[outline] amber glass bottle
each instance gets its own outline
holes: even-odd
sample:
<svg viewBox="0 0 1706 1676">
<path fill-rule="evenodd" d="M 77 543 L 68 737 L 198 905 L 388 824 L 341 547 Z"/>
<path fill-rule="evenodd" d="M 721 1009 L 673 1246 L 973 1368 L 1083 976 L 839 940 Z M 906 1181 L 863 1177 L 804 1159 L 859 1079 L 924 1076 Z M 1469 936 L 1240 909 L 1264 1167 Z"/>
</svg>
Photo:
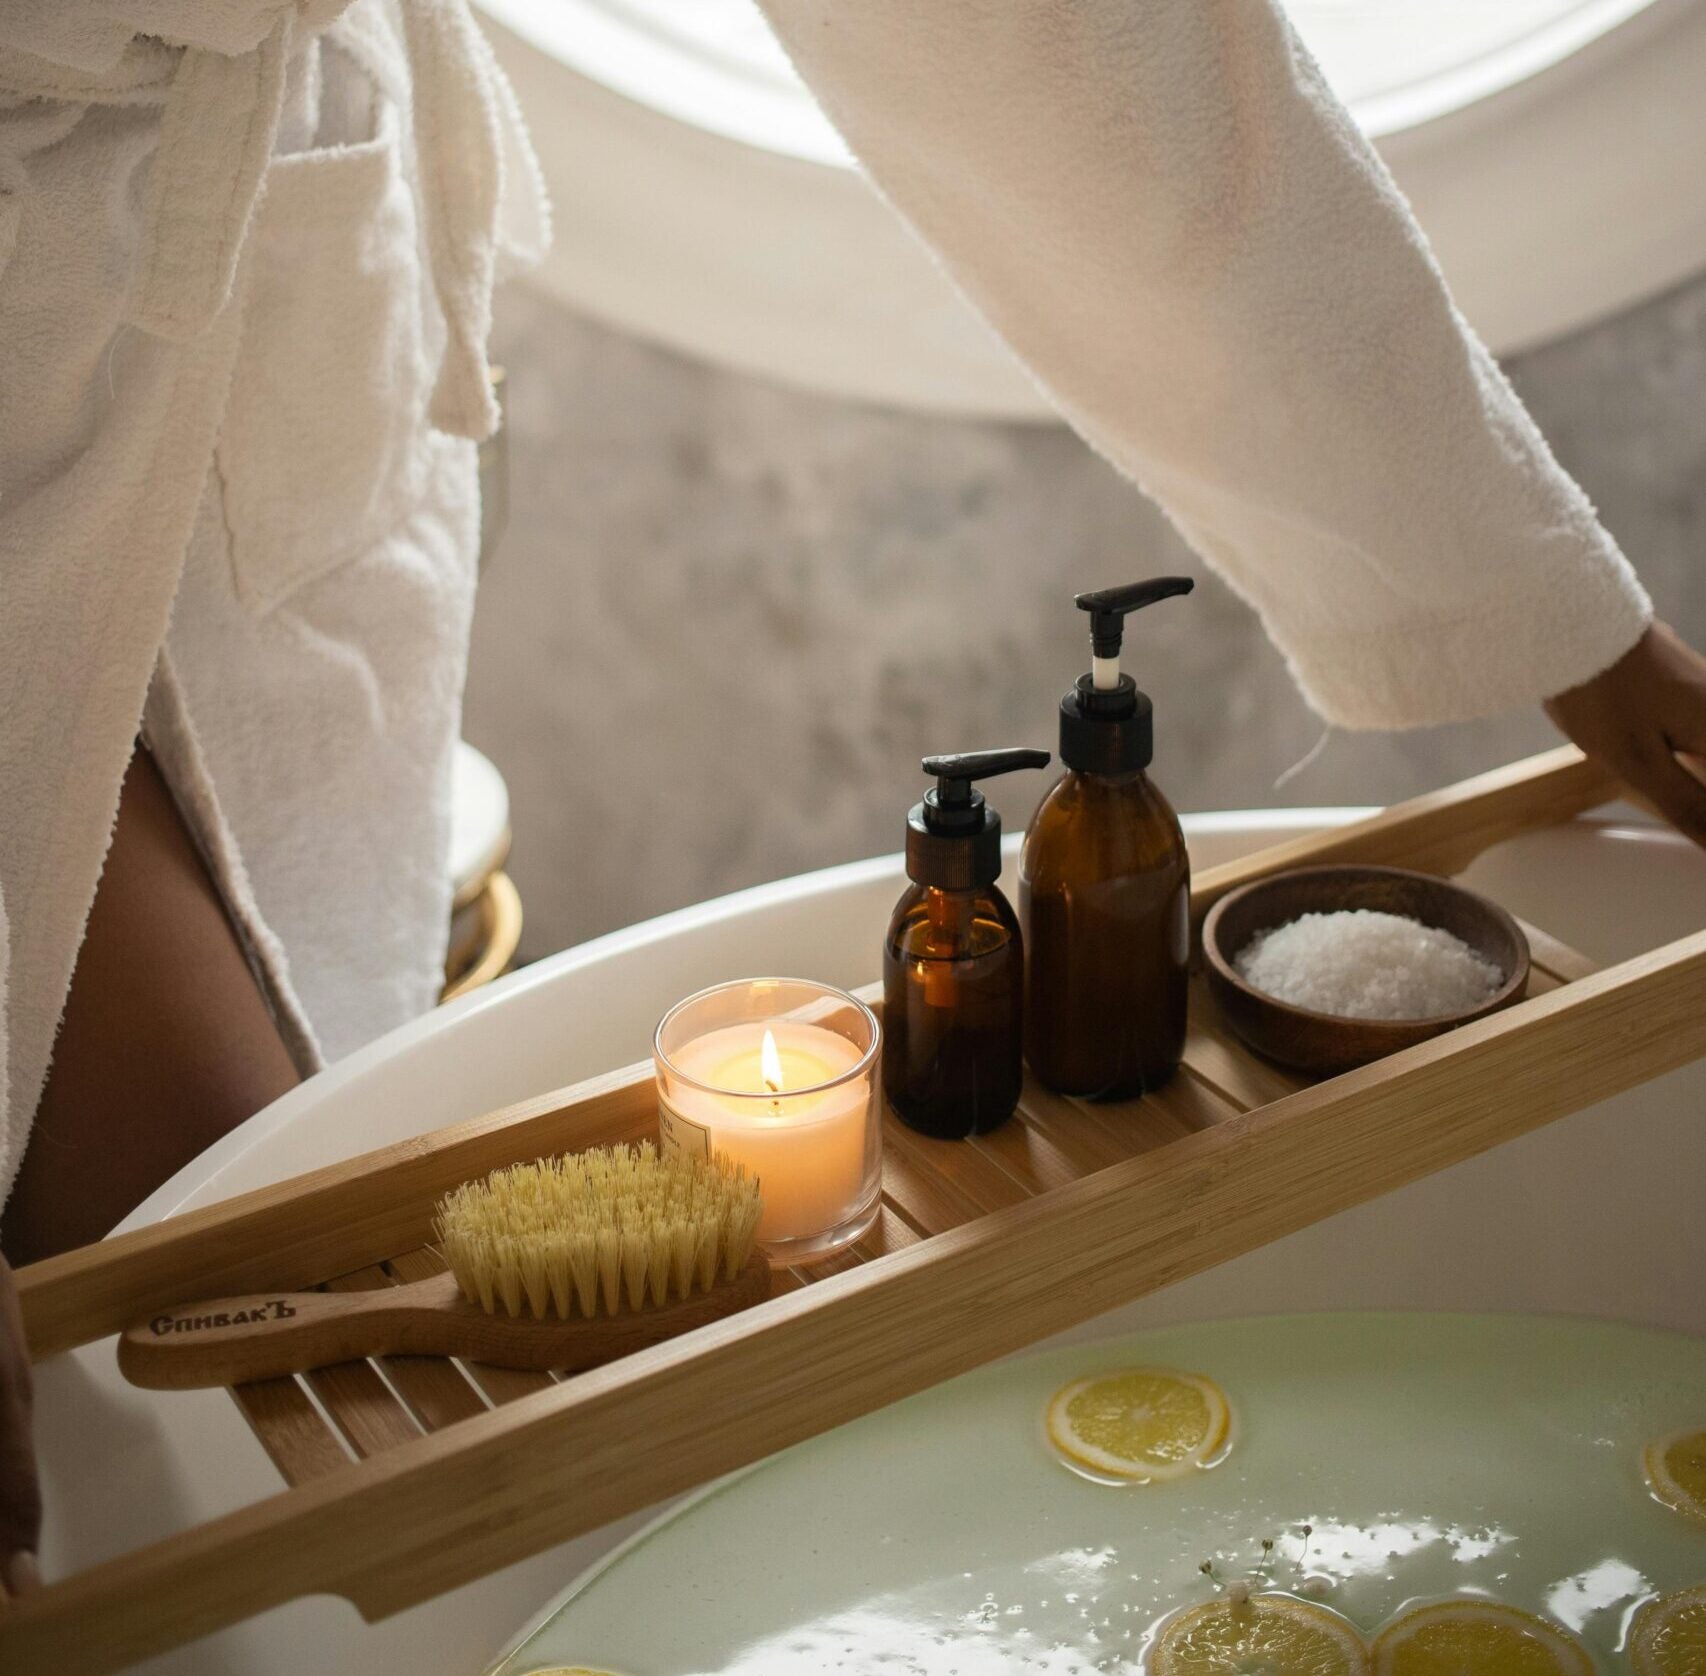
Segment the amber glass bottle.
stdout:
<svg viewBox="0 0 1706 1676">
<path fill-rule="evenodd" d="M 1022 1082 L 1023 954 L 1019 921 L 999 890 L 946 891 L 915 883 L 898 904 L 885 945 L 885 1085 L 896 1113 L 912 1128 L 939 1138 L 959 1138 L 993 1129 L 1015 1110 Z"/>
<path fill-rule="evenodd" d="M 1078 605 L 1091 613 L 1093 667 L 1061 701 L 1060 753 L 1068 771 L 1042 801 L 1027 833 L 1020 864 L 1020 906 L 1029 961 L 1025 1026 L 1028 1059 L 1039 1080 L 1057 1092 L 1089 1098 L 1123 1098 L 1160 1085 L 1174 1072 L 1182 1055 L 1186 1023 L 1189 934 L 1189 865 L 1181 828 L 1172 807 L 1145 773 L 1154 752 L 1152 703 L 1117 666 L 1125 614 L 1192 588 L 1189 578 L 1162 579 L 1078 597 Z"/>
<path fill-rule="evenodd" d="M 1037 1077 L 1055 1091 L 1092 1098 L 1129 1096 L 1159 1085 L 1175 1070 L 1184 1047 L 1189 936 L 1189 866 L 1179 821 L 1166 799 L 1142 771 L 1111 777 L 1069 771 L 1045 797 L 1032 822 L 1020 866 L 1021 905 L 1029 955 L 1026 1024 L 1027 1054 Z"/>
<path fill-rule="evenodd" d="M 893 1110 L 908 1126 L 936 1138 L 960 1138 L 992 1130 L 1011 1116 L 1020 1095 L 1023 1060 L 1024 954 L 1019 919 L 996 885 L 1001 866 L 999 817 L 971 782 L 1019 768 L 1047 766 L 1047 752 L 1009 749 L 926 759 L 922 767 L 940 782 L 909 814 L 906 856 L 911 885 L 894 910 L 884 947 L 884 1085 Z"/>
</svg>

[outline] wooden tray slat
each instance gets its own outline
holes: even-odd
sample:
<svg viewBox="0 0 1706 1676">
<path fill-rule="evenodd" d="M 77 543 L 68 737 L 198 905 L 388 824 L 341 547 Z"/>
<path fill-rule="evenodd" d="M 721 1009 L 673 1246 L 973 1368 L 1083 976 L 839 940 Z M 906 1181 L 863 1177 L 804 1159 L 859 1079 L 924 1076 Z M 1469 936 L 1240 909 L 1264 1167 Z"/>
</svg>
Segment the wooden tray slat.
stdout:
<svg viewBox="0 0 1706 1676">
<path fill-rule="evenodd" d="M 330 1415 L 357 1456 L 363 1459 L 423 1435 L 401 1402 L 369 1361 L 342 1363 L 303 1374 L 302 1378 Z"/>
<path fill-rule="evenodd" d="M 1015 1118 L 992 1133 L 975 1138 L 970 1144 L 990 1158 L 1029 1195 L 1043 1193 L 1078 1179 L 1101 1165 L 1085 1165 L 1040 1129 L 1016 1114 Z"/>
<path fill-rule="evenodd" d="M 549 1388 L 555 1382 L 549 1373 L 493 1367 L 469 1362 L 454 1364 L 461 1369 L 479 1408 L 496 1406 Z M 427 1278 L 444 1270 L 446 1265 L 439 1253 L 431 1247 L 421 1247 L 390 1261 L 386 1266 L 397 1281 L 402 1282 Z"/>
<path fill-rule="evenodd" d="M 339 1364 L 307 1373 L 302 1377 L 340 1428 L 355 1453 L 362 1458 L 419 1438 L 421 1430 L 401 1400 L 370 1360 Z M 374 1289 L 392 1284 L 382 1267 L 375 1266 L 328 1282 L 326 1290 L 343 1292 Z"/>
<path fill-rule="evenodd" d="M 1249 1111 L 1292 1094 L 1307 1085 L 1307 1080 L 1257 1057 L 1222 1026 L 1203 976 L 1194 974 L 1190 986 L 1190 1021 L 1186 1036 L 1185 1063 L 1189 1071 L 1238 1111 Z"/>
<path fill-rule="evenodd" d="M 549 1373 L 499 1367 L 478 1363 L 470 1362 L 463 1364 L 469 1377 L 479 1388 L 494 1407 L 500 1406 L 551 1388 L 556 1382 Z"/>
<path fill-rule="evenodd" d="M 421 1429 L 429 1432 L 484 1411 L 488 1404 L 455 1361 L 432 1357 L 384 1357 L 380 1363 L 387 1380 L 403 1399 Z M 442 1260 L 428 1247 L 405 1253 L 385 1264 L 382 1271 L 388 1284 L 405 1284 L 408 1280 L 427 1278 L 443 1269 Z"/>
<path fill-rule="evenodd" d="M 1531 955 L 1531 969 L 1545 973 L 1554 984 L 1574 981 L 1591 975 L 1600 968 L 1595 962 L 1539 927 L 1519 918 L 1518 922 L 1529 944 Z"/>
<path fill-rule="evenodd" d="M 917 1244 L 922 1236 L 913 1228 L 885 1201 L 879 1210 L 878 1220 L 857 1245 L 856 1249 L 865 1260 L 872 1260 Z"/>
<path fill-rule="evenodd" d="M 938 1234 L 972 1221 L 980 1214 L 978 1204 L 955 1184 L 936 1174 L 904 1144 L 891 1146 L 886 1128 L 883 1168 L 884 1198 L 899 1216 L 926 1235 Z"/>
<path fill-rule="evenodd" d="M 819 1260 L 808 1268 L 802 1267 L 793 1270 L 805 1287 L 817 1282 L 861 1267 L 867 1260 L 854 1246 Z"/>
<path fill-rule="evenodd" d="M 956 1191 L 971 1208 L 971 1216 L 989 1213 L 1024 1201 L 1029 1192 L 990 1155 L 961 1141 L 936 1140 L 918 1134 L 898 1122 L 891 1114 L 885 1118 L 883 1139 L 885 1170 L 891 1157 L 908 1162 L 915 1170 Z"/>
<path fill-rule="evenodd" d="M 425 1357 L 386 1357 L 381 1363 L 387 1379 L 403 1400 L 421 1431 L 432 1432 L 484 1411 L 489 1406 L 455 1361 Z"/>
<path fill-rule="evenodd" d="M 349 1464 L 352 1455 L 298 1380 L 293 1377 L 254 1382 L 232 1388 L 231 1395 L 266 1452 L 288 1484 L 303 1484 Z"/>
<path fill-rule="evenodd" d="M 1063 1154 L 1079 1175 L 1123 1161 L 1155 1144 L 1147 1118 L 1152 1106 L 1147 1100 L 1140 1108 L 1127 1104 L 1111 1107 L 1084 1103 L 1047 1090 L 1027 1071 L 1021 1102 L 1021 1120 L 1026 1128 Z M 1001 1130 L 992 1139 L 999 1143 Z"/>
<path fill-rule="evenodd" d="M 1160 1145 L 1209 1127 L 1239 1113 L 1240 1109 L 1195 1073 L 1188 1056 L 1179 1073 L 1161 1088 L 1148 1095 L 1136 1109 L 1136 1116 L 1150 1137 L 1145 1146 Z M 1104 1108 L 1093 1108 L 1094 1113 L 1105 1122 L 1126 1121 L 1126 1109 L 1111 1111 Z"/>
<path fill-rule="evenodd" d="M 775 1277 L 773 1296 L 805 1286 L 917 1244 L 922 1236 L 885 1200 L 871 1229 L 847 1251 L 820 1263 L 778 1271 Z"/>
</svg>

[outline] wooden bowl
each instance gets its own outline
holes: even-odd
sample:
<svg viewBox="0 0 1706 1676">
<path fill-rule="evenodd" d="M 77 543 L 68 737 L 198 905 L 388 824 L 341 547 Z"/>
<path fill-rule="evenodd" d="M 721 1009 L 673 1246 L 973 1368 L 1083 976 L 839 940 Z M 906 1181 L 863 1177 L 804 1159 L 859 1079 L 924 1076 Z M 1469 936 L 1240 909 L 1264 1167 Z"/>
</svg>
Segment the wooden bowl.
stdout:
<svg viewBox="0 0 1706 1676">
<path fill-rule="evenodd" d="M 1484 897 L 1433 875 L 1389 867 L 1330 865 L 1293 870 L 1258 879 L 1226 895 L 1208 912 L 1202 937 L 1208 985 L 1228 1025 L 1253 1050 L 1280 1065 L 1315 1076 L 1334 1075 L 1434 1037 L 1521 1000 L 1526 991 L 1531 963 L 1526 938 L 1510 914 Z M 1248 985 L 1237 973 L 1233 960 L 1252 938 L 1307 913 L 1360 909 L 1390 912 L 1451 933 L 1499 968 L 1506 980 L 1488 1000 L 1473 1009 L 1425 1018 L 1396 1020 L 1357 1018 L 1320 1013 L 1291 1005 Z"/>
</svg>

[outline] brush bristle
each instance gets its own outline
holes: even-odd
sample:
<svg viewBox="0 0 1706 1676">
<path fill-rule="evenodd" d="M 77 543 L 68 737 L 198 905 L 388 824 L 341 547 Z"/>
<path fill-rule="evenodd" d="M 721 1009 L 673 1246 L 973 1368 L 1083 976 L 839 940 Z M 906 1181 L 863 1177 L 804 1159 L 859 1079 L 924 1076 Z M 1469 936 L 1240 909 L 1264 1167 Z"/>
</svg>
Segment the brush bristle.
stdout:
<svg viewBox="0 0 1706 1676">
<path fill-rule="evenodd" d="M 650 1142 L 631 1148 L 601 1149 L 507 1167 L 456 1189 L 439 1202 L 435 1224 L 441 1248 L 464 1296 L 493 1314 L 594 1318 L 686 1297 L 738 1276 L 750 1256 L 762 1208 L 757 1181 L 720 1154 L 710 1160 L 659 1155 Z"/>
</svg>

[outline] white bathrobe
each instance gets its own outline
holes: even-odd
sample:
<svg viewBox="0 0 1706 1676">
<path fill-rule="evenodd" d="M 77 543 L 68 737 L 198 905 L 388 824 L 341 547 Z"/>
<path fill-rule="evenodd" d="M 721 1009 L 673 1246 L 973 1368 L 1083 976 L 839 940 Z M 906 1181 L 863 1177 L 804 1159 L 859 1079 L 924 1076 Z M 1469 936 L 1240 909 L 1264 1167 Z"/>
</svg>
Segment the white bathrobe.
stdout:
<svg viewBox="0 0 1706 1676">
<path fill-rule="evenodd" d="M 0 1196 L 16 1175 L 137 734 L 144 734 L 209 862 L 296 1061 L 305 1072 L 434 1004 L 450 908 L 448 798 L 473 592 L 479 515 L 474 443 L 496 420 L 485 357 L 494 269 L 543 245 L 543 195 L 507 89 L 462 0 L 77 0 L 9 0 L 0 22 L 0 1018 L 6 1110 L 0 1123 Z"/>
<path fill-rule="evenodd" d="M 121 776 L 140 725 L 197 831 L 298 1059 L 307 1069 L 431 1004 L 446 919 L 445 797 L 463 673 L 476 518 L 470 442 L 491 423 L 482 356 L 502 216 L 514 211 L 518 254 L 543 238 L 533 170 L 505 86 L 455 0 L 55 0 L 11 0 L 0 29 L 0 1050 L 8 1053 L 0 1193 L 17 1167 L 111 829 Z M 1087 438 L 1159 499 L 1195 546 L 1258 610 L 1321 714 L 1350 727 L 1416 726 L 1530 702 L 1588 679 L 1632 645 L 1651 615 L 1644 592 L 1451 302 L 1394 186 L 1268 0 L 762 0 L 779 34 L 872 175 Z"/>
</svg>

